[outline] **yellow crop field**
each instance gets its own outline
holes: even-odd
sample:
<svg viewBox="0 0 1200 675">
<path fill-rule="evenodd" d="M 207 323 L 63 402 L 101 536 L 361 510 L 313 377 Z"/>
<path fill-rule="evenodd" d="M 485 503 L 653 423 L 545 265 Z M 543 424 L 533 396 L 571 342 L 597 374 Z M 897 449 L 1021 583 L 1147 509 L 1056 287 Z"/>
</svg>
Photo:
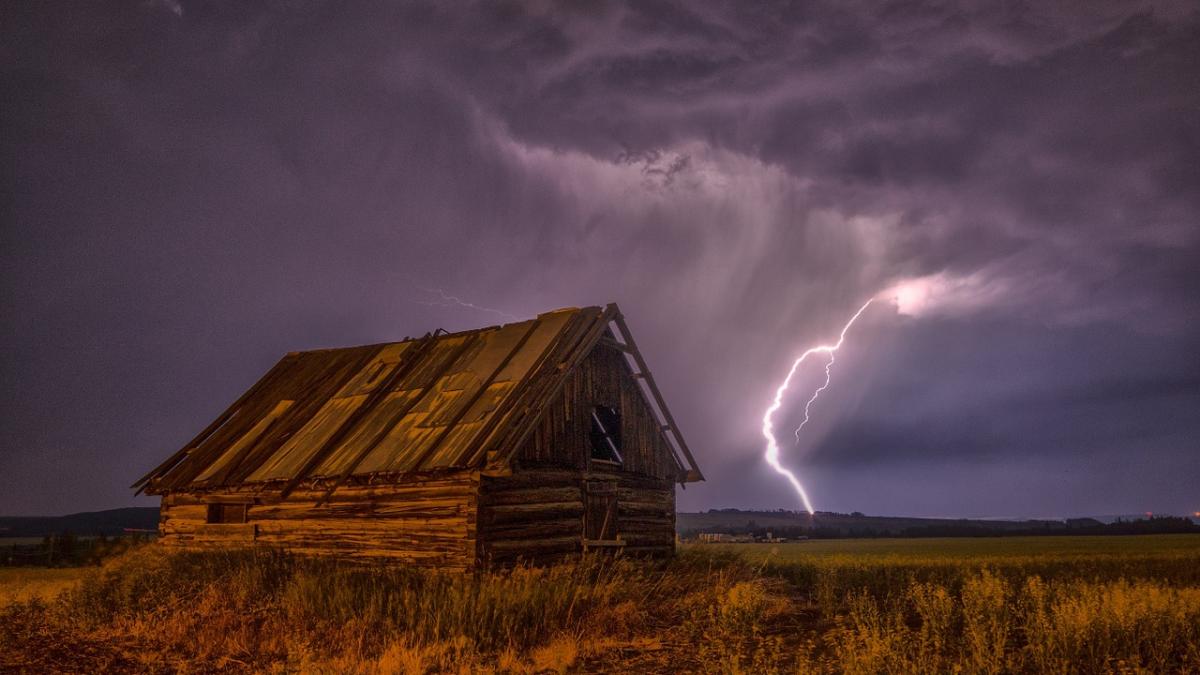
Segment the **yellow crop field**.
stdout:
<svg viewBox="0 0 1200 675">
<path fill-rule="evenodd" d="M 1114 537 L 1040 537 L 807 541 L 775 545 L 747 544 L 709 545 L 704 548 L 737 555 L 759 566 L 766 577 L 786 579 L 790 585 L 804 593 L 820 618 L 813 638 L 798 650 L 796 668 L 802 672 L 876 673 L 881 672 L 1200 672 L 1200 535 L 1154 535 Z"/>
<path fill-rule="evenodd" d="M 754 560 L 775 559 L 785 561 L 798 561 L 852 557 L 856 560 L 905 559 L 912 561 L 930 562 L 950 560 L 955 562 L 1023 559 L 1048 561 L 1078 558 L 1195 556 L 1200 548 L 1200 534 L 1157 534 L 1152 535 L 1098 536 L 1038 536 L 926 538 L 885 538 L 810 540 L 778 544 L 704 544 L 702 548 L 733 551 Z"/>
<path fill-rule="evenodd" d="M 492 672 L 932 673 L 1200 672 L 1200 536 L 1161 536 L 819 541 L 776 545 L 685 545 L 671 561 L 583 558 L 550 567 L 518 567 L 471 575 L 315 560 L 267 550 L 190 553 L 146 545 L 89 570 L 6 570 L 0 577 L 0 669 L 32 672 L 121 671 L 393 673 Z M 38 580 L 62 586 L 54 593 L 14 593 Z"/>
</svg>

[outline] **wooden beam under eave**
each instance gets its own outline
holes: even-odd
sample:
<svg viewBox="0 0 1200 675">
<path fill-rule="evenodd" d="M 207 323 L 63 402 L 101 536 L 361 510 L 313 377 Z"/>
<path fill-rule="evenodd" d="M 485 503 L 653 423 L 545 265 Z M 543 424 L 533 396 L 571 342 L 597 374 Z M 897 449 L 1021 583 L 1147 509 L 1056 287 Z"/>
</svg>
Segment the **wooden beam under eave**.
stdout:
<svg viewBox="0 0 1200 675">
<path fill-rule="evenodd" d="M 626 353 L 630 351 L 627 345 L 607 336 L 603 336 L 599 339 L 597 344 L 608 347 L 613 348 Z"/>
<path fill-rule="evenodd" d="M 673 436 L 690 465 L 684 482 L 702 481 L 704 478 L 669 409 L 657 385 L 649 368 L 641 354 L 619 308 L 614 303 L 608 306 L 612 314 L 612 319 L 616 324 L 623 340 L 638 367 L 639 373 L 645 381 Z"/>
</svg>

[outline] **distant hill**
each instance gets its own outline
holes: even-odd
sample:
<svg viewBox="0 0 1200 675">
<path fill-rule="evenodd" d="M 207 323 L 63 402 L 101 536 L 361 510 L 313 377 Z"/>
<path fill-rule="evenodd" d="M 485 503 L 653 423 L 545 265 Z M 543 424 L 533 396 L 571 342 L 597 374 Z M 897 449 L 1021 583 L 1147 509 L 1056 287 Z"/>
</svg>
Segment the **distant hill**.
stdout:
<svg viewBox="0 0 1200 675">
<path fill-rule="evenodd" d="M 745 511 L 734 509 L 714 509 L 706 512 L 677 514 L 677 530 L 684 535 L 697 532 L 729 532 L 760 528 L 824 528 L 841 530 L 846 535 L 897 534 L 915 528 L 948 526 L 966 526 L 998 531 L 1027 529 L 1042 526 L 1060 527 L 1064 522 L 1039 520 L 1021 521 L 925 518 L 907 517 L 870 516 L 859 513 L 848 514 L 818 511 L 814 516 L 804 512 L 784 511 Z"/>
<path fill-rule="evenodd" d="M 818 511 L 815 515 L 791 511 L 744 511 L 736 509 L 716 509 L 698 513 L 678 512 L 676 530 L 682 537 L 690 537 L 702 532 L 764 536 L 768 532 L 777 537 L 805 536 L 823 538 L 894 536 L 917 537 L 942 536 L 995 536 L 1023 534 L 1111 534 L 1200 531 L 1193 522 L 1185 518 L 1171 517 L 1138 518 L 1106 523 L 1094 518 L 1080 518 L 1061 520 L 1006 520 L 950 519 L 873 516 L 856 513 L 849 514 Z"/>
<path fill-rule="evenodd" d="M 17 517 L 0 517 L 0 537 L 37 537 L 65 532 L 70 532 L 77 535 L 119 535 L 127 529 L 156 530 L 158 526 L 159 512 L 158 507 L 131 507 L 93 512 L 85 512 L 61 516 Z"/>
</svg>

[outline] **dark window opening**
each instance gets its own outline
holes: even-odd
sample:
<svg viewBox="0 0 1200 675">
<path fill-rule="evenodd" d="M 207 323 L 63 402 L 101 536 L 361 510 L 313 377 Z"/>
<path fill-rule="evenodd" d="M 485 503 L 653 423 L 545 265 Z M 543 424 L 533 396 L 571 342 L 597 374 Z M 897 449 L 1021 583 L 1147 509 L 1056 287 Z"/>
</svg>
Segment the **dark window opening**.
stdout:
<svg viewBox="0 0 1200 675">
<path fill-rule="evenodd" d="M 622 463 L 621 426 L 621 415 L 615 408 L 607 406 L 595 406 L 592 411 L 591 418 L 591 459 Z"/>
<path fill-rule="evenodd" d="M 247 504 L 234 504 L 214 503 L 207 505 L 207 523 L 230 524 L 243 524 L 247 522 Z"/>
</svg>

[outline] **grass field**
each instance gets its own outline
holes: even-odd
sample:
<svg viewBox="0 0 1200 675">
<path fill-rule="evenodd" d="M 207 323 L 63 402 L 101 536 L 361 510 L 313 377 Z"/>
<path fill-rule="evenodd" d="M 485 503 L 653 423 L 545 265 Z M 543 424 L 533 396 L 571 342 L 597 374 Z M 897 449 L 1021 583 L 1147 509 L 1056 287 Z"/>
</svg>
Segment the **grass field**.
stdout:
<svg viewBox="0 0 1200 675">
<path fill-rule="evenodd" d="M 522 567 L 476 575 L 455 575 L 393 567 L 361 567 L 267 552 L 170 553 L 150 544 L 90 570 L 5 570 L 0 585 L 0 671 L 257 672 L 377 673 L 510 672 L 932 673 L 1200 672 L 1200 536 L 1158 536 L 815 541 L 776 545 L 688 545 L 671 561 L 585 559 L 541 569 Z M 54 592 L 28 593 L 39 582 Z"/>
<path fill-rule="evenodd" d="M 1200 672 L 1200 535 L 1155 535 L 1149 536 L 835 540 L 772 544 L 703 545 L 714 553 L 735 554 L 757 566 L 766 577 L 786 579 L 816 611 L 818 636 L 798 651 L 797 669 L 802 672 L 991 672 Z"/>
<path fill-rule="evenodd" d="M 83 578 L 85 570 L 81 568 L 38 568 L 20 567 L 8 568 L 0 567 L 0 606 L 13 602 L 23 602 L 35 599 L 46 601 L 51 600 Z"/>
<path fill-rule="evenodd" d="M 1175 535 L 1112 536 L 1042 536 L 955 538 L 902 538 L 813 540 L 775 544 L 707 544 L 699 546 L 736 552 L 752 560 L 774 559 L 782 562 L 837 558 L 848 556 L 857 559 L 886 559 L 976 561 L 1024 558 L 1059 559 L 1081 557 L 1159 556 L 1196 555 L 1200 548 L 1200 534 L 1179 534 Z"/>
</svg>

